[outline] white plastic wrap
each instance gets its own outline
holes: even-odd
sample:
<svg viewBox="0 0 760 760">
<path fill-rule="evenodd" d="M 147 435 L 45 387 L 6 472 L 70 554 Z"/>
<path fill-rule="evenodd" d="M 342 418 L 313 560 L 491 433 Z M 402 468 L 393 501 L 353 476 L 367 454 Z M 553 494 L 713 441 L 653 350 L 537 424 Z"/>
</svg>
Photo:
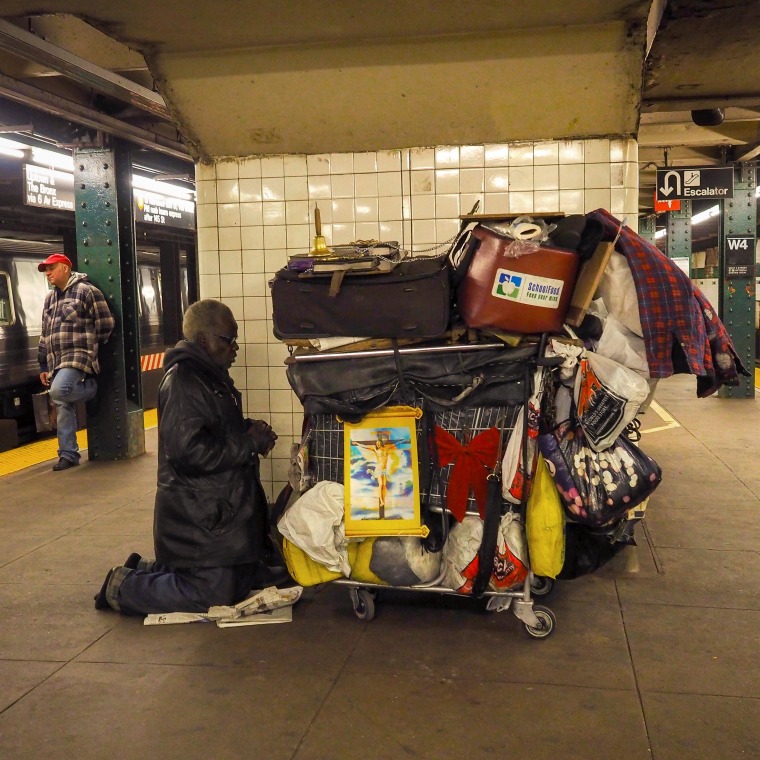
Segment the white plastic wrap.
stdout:
<svg viewBox="0 0 760 760">
<path fill-rule="evenodd" d="M 278 523 L 278 529 L 283 536 L 300 548 L 313 559 L 334 572 L 339 572 L 348 577 L 351 571 L 348 557 L 344 523 L 344 488 L 342 484 L 326 481 L 320 481 L 296 500 L 284 513 Z"/>
<path fill-rule="evenodd" d="M 602 298 L 608 313 L 620 321 L 630 330 L 637 335 L 643 337 L 643 332 L 640 319 L 639 302 L 632 274 L 625 256 L 617 252 L 613 252 L 603 274 L 595 295 Z"/>
</svg>

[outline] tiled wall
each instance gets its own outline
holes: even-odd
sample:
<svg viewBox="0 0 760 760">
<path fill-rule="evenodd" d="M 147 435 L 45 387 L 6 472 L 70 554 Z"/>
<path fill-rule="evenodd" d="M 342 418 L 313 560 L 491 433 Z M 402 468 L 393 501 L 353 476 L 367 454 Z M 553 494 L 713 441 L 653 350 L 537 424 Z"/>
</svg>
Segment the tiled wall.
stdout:
<svg viewBox="0 0 760 760">
<path fill-rule="evenodd" d="M 262 481 L 273 498 L 287 479 L 290 444 L 301 435 L 301 406 L 289 388 L 283 368 L 288 349 L 273 337 L 268 282 L 291 254 L 308 252 L 312 243 L 314 205 L 318 204 L 327 245 L 369 239 L 396 240 L 413 253 L 443 252 L 459 227 L 459 214 L 468 212 L 479 199 L 481 212 L 516 212 L 539 215 L 543 212 L 583 213 L 602 207 L 637 229 L 638 193 L 637 143 L 632 140 L 589 139 L 580 141 L 449 146 L 349 154 L 271 156 L 227 161 L 196 167 L 198 214 L 198 250 L 201 297 L 219 298 L 230 306 L 240 326 L 240 353 L 230 373 L 244 396 L 247 416 L 266 418 L 280 435 L 276 449 L 262 465 Z"/>
</svg>

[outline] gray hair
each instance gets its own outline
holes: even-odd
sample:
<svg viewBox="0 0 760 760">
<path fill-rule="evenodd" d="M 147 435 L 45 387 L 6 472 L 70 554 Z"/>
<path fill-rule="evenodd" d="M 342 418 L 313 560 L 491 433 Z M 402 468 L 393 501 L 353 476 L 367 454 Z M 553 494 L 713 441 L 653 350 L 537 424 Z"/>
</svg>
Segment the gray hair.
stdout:
<svg viewBox="0 0 760 760">
<path fill-rule="evenodd" d="M 182 328 L 184 336 L 188 341 L 196 341 L 200 334 L 207 335 L 209 331 L 221 329 L 222 323 L 227 319 L 234 321 L 234 315 L 228 306 L 219 301 L 212 299 L 204 299 L 191 304 L 184 315 Z"/>
</svg>

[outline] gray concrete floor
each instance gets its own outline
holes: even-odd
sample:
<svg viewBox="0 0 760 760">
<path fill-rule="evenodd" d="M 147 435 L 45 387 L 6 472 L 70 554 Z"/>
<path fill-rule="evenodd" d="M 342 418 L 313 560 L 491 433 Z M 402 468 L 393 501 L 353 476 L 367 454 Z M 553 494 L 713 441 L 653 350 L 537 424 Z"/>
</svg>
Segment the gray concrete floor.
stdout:
<svg viewBox="0 0 760 760">
<path fill-rule="evenodd" d="M 141 620 L 93 610 L 92 598 L 108 569 L 135 550 L 150 556 L 155 469 L 155 430 L 147 435 L 148 455 L 120 463 L 86 463 L 77 469 L 55 474 L 47 463 L 0 480 L 0 759 L 195 758 L 297 760 L 494 757 L 539 760 L 735 760 L 760 757 L 760 471 L 755 454 L 760 402 L 753 400 L 696 399 L 694 378 L 676 377 L 660 383 L 656 399 L 681 425 L 645 434 L 641 446 L 663 466 L 664 479 L 637 531 L 638 545 L 592 576 L 558 583 L 545 602 L 557 614 L 557 631 L 545 640 L 531 640 L 511 612 L 486 615 L 475 600 L 389 591 L 378 601 L 377 618 L 368 623 L 355 619 L 345 586 L 306 590 L 290 624 L 228 629 L 203 624 L 144 627 Z M 644 418 L 644 429 L 664 425 L 651 410 Z"/>
</svg>

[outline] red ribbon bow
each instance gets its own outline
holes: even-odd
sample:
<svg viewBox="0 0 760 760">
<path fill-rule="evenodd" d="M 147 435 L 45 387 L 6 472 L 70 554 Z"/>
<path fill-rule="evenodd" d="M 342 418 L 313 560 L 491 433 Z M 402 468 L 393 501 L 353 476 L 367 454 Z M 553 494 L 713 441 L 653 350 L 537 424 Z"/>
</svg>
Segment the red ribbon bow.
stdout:
<svg viewBox="0 0 760 760">
<path fill-rule="evenodd" d="M 480 516 L 484 518 L 487 499 L 487 477 L 495 466 L 499 443 L 499 429 L 491 428 L 478 434 L 466 445 L 461 444 L 451 433 L 436 425 L 434 434 L 438 453 L 439 463 L 442 467 L 454 463 L 449 476 L 447 492 L 447 508 L 460 523 L 465 517 L 468 497 L 471 489 L 478 506 Z"/>
</svg>

